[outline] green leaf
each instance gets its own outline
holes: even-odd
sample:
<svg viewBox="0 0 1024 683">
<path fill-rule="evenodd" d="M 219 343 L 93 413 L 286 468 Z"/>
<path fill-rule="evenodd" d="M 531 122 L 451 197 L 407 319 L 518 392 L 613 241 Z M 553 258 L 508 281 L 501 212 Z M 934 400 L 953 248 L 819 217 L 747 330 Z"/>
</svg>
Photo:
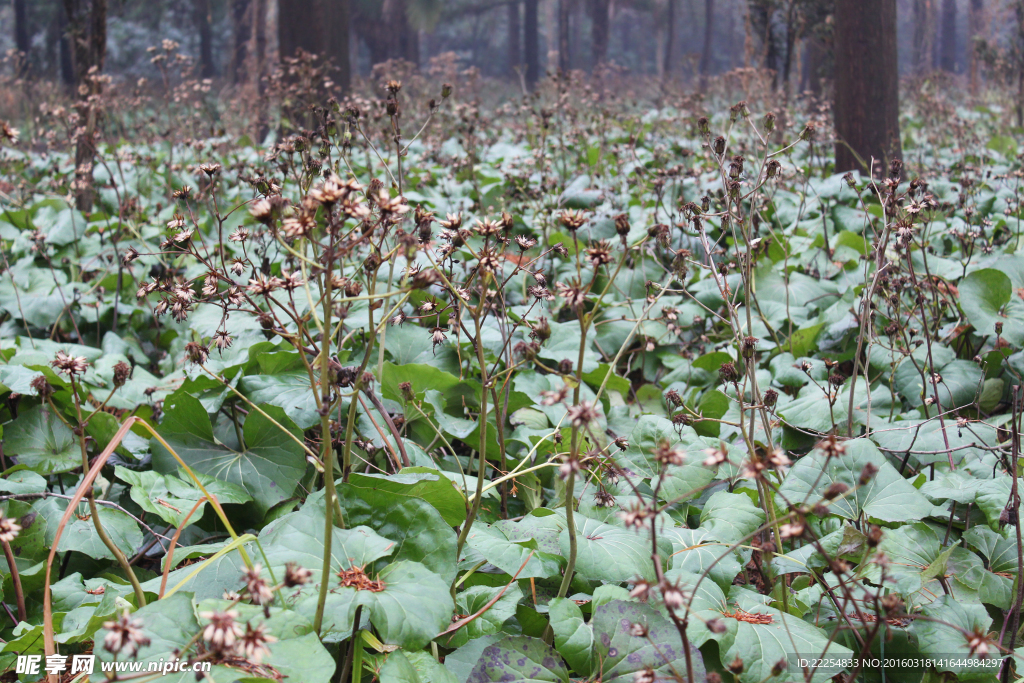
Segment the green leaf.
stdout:
<svg viewBox="0 0 1024 683">
<path fill-rule="evenodd" d="M 577 605 L 569 599 L 561 598 L 552 601 L 549 608 L 556 648 L 566 659 L 577 674 L 589 677 L 599 675 L 604 683 L 632 683 L 636 673 L 648 667 L 654 670 L 658 680 L 669 679 L 687 671 L 683 643 L 676 626 L 652 606 L 640 603 L 615 600 L 594 608 L 590 624 L 584 623 L 582 613 Z M 691 660 L 696 681 L 704 678 L 703 658 L 698 650 L 691 645 Z M 647 636 L 632 635 L 633 624 L 641 624 L 647 628 Z"/>
<path fill-rule="evenodd" d="M 260 374 L 249 375 L 242 378 L 240 384 L 241 390 L 253 403 L 274 405 L 283 409 L 286 415 L 301 429 L 307 429 L 319 424 L 320 420 L 309 376 L 297 352 L 260 353 L 257 358 L 261 370 Z"/>
<path fill-rule="evenodd" d="M 922 614 L 929 619 L 915 619 L 911 626 L 911 632 L 917 637 L 921 655 L 945 662 L 936 666 L 938 671 L 949 671 L 959 675 L 985 673 L 992 674 L 995 670 L 991 665 L 969 662 L 979 660 L 972 652 L 964 632 L 987 634 L 993 622 L 982 604 L 963 604 L 949 596 L 943 595 L 930 604 L 923 607 Z"/>
<path fill-rule="evenodd" d="M 154 600 L 133 614 L 132 618 L 141 621 L 141 628 L 144 636 L 149 639 L 149 644 L 140 647 L 137 655 L 134 659 L 145 664 L 171 656 L 172 651 L 183 648 L 199 630 L 199 624 L 196 618 L 191 596 L 180 592 L 162 600 Z M 94 651 L 100 661 L 108 662 L 114 660 L 114 655 L 106 650 L 99 647 Z M 103 642 L 107 634 L 107 629 L 102 629 L 96 635 L 95 642 Z"/>
<path fill-rule="evenodd" d="M 352 474 L 348 482 L 351 486 L 398 497 L 419 498 L 432 505 L 441 515 L 449 526 L 457 526 L 466 519 L 466 498 L 451 480 L 436 470 L 425 467 L 409 467 L 394 475 L 368 474 Z"/>
<path fill-rule="evenodd" d="M 706 446 L 689 427 L 678 432 L 669 419 L 653 415 L 643 415 L 638 420 L 629 437 L 629 447 L 614 457 L 619 466 L 637 473 L 640 477 L 650 480 L 657 476 L 661 468 L 654 457 L 654 450 L 664 440 L 687 455 L 684 465 L 670 467 L 662 485 L 663 498 L 667 500 L 683 500 L 699 496 L 703 487 L 714 479 L 714 470 L 703 466 L 703 450 Z"/>
<path fill-rule="evenodd" d="M 473 639 L 499 632 L 505 622 L 516 614 L 517 605 L 524 596 L 517 582 L 509 586 L 473 586 L 456 595 L 456 614 L 473 615 L 482 609 L 500 593 L 504 591 L 500 598 L 479 617 L 440 641 L 444 647 L 451 648 L 460 647 Z"/>
<path fill-rule="evenodd" d="M 663 535 L 673 543 L 673 561 L 671 574 L 683 573 L 701 575 L 705 574 L 723 590 L 728 590 L 736 577 L 750 558 L 751 550 L 739 548 L 732 551 L 727 550 L 732 544 L 719 541 L 705 528 L 691 529 L 680 527 L 667 528 Z"/>
<path fill-rule="evenodd" d="M 710 535 L 716 539 L 730 543 L 735 543 L 747 538 L 766 521 L 765 513 L 755 506 L 748 495 L 742 494 L 732 494 L 725 491 L 719 491 L 712 495 L 705 504 L 700 517 L 701 527 L 707 530 Z"/>
<path fill-rule="evenodd" d="M 1013 290 L 1011 281 L 1007 274 L 993 267 L 974 271 L 961 280 L 958 286 L 960 297 L 960 306 L 968 320 L 981 336 L 991 336 L 994 340 L 995 332 L 994 325 L 998 322 L 1003 324 L 1002 336 L 1012 344 L 1018 346 L 1024 343 L 1024 319 L 1020 314 L 1024 309 L 1020 305 L 1020 300 L 1010 302 Z M 1003 307 L 1009 308 L 1004 312 Z"/>
<path fill-rule="evenodd" d="M 462 383 L 459 378 L 449 373 L 427 364 L 413 364 L 397 365 L 385 360 L 381 382 L 381 393 L 384 398 L 404 403 L 404 395 L 399 385 L 405 382 L 410 382 L 413 394 L 418 396 L 428 389 L 433 389 L 444 394 Z"/>
<path fill-rule="evenodd" d="M 270 567 L 281 577 L 286 563 L 292 562 L 313 572 L 314 581 L 318 581 L 322 570 L 324 547 L 324 513 L 323 498 L 306 504 L 303 508 L 269 523 L 260 534 L 260 541 Z M 351 526 L 347 529 L 333 528 L 332 533 L 331 564 L 332 574 L 352 566 L 364 566 L 393 553 L 395 544 L 366 526 Z"/>
<path fill-rule="evenodd" d="M 923 519 L 932 513 L 933 507 L 926 497 L 909 482 L 901 477 L 897 471 L 882 455 L 871 441 L 861 438 L 843 442 L 846 454 L 828 459 L 823 452 L 818 451 L 797 461 L 790 470 L 780 489 L 780 493 L 793 504 L 818 502 L 827 488 L 834 483 L 842 483 L 849 488 L 848 494 L 831 502 L 830 507 L 831 512 L 846 519 L 858 519 L 861 513 L 879 520 L 892 522 Z M 864 486 L 859 485 L 860 474 L 868 463 L 877 468 L 877 474 Z"/>
<path fill-rule="evenodd" d="M 467 539 L 468 546 L 496 567 L 510 576 L 518 574 L 519 579 L 536 578 L 548 578 L 560 575 L 560 564 L 557 554 L 561 550 L 556 548 L 556 554 L 540 552 L 538 542 L 526 535 L 520 540 L 510 540 L 518 535 L 506 536 L 508 527 L 496 525 L 492 526 L 478 522 L 473 525 Z M 558 529 L 564 528 L 564 518 L 563 523 Z M 514 535 L 516 529 L 510 529 Z"/>
<path fill-rule="evenodd" d="M 577 547 L 576 570 L 583 579 L 595 581 L 624 582 L 640 577 L 653 582 L 656 577 L 653 563 L 649 536 L 618 526 L 614 526 L 585 517 L 577 513 L 574 517 L 577 529 Z M 568 557 L 570 540 L 568 529 L 560 533 L 559 541 L 563 557 Z M 665 561 L 671 554 L 671 542 L 659 537 L 659 552 Z"/>
<path fill-rule="evenodd" d="M 728 664 L 738 657 L 744 664 L 744 669 L 737 679 L 743 683 L 780 682 L 794 680 L 806 680 L 806 674 L 798 665 L 801 658 L 827 660 L 821 666 L 808 672 L 811 683 L 822 683 L 844 669 L 839 660 L 853 656 L 852 651 L 830 640 L 823 631 L 800 619 L 762 604 L 746 604 L 740 606 L 746 613 L 770 616 L 770 623 L 755 623 L 730 617 L 714 610 L 701 611 L 697 616 L 703 619 L 718 618 L 726 625 L 724 633 L 713 633 L 700 623 L 691 618 L 692 637 L 698 646 L 709 640 L 717 640 L 721 661 Z M 782 663 L 782 674 L 772 677 L 772 668 Z"/>
<path fill-rule="evenodd" d="M 36 472 L 43 475 L 70 471 L 83 465 L 81 451 L 72 431 L 47 409 L 42 406 L 36 406 L 19 414 L 15 420 L 4 427 L 4 450 L 7 455 L 17 457 L 19 464 L 25 465 Z"/>
<path fill-rule="evenodd" d="M 457 679 L 443 665 L 426 652 L 409 652 L 398 650 L 389 655 L 379 673 L 381 683 L 458 683 Z"/>
<path fill-rule="evenodd" d="M 118 466 L 114 468 L 117 477 L 131 486 L 129 491 L 132 500 L 144 510 L 156 515 L 176 528 L 182 528 L 185 518 L 203 495 L 202 491 L 188 478 L 184 471 L 179 472 L 180 476 L 162 475 L 153 471 L 137 471 Z M 240 504 L 252 499 L 240 486 L 227 483 L 201 473 L 196 473 L 197 478 L 202 482 L 208 493 L 215 496 L 220 504 Z M 188 525 L 200 521 L 207 504 L 205 500 L 189 518 Z"/>
<path fill-rule="evenodd" d="M 326 601 L 324 615 L 324 630 L 336 633 L 338 639 L 350 637 L 356 608 L 362 604 L 363 612 L 385 643 L 413 650 L 422 648 L 450 623 L 454 605 L 450 596 L 448 583 L 418 562 L 398 561 L 387 565 L 375 578 L 383 583 L 383 590 L 378 592 L 340 586 L 331 590 Z M 308 616 L 315 613 L 318 599 L 318 586 L 309 584 L 303 590 L 297 606 L 300 612 Z"/>
<path fill-rule="evenodd" d="M 70 518 L 62 533 L 58 547 L 59 552 L 76 551 L 93 558 L 115 560 L 114 555 L 99 537 L 87 506 L 83 503 Z M 136 552 L 143 542 L 143 535 L 137 523 L 127 514 L 119 510 L 104 506 L 97 506 L 98 514 L 104 531 L 122 553 L 130 557 Z M 33 502 L 32 509 L 46 520 L 46 540 L 48 545 L 52 545 L 61 519 L 67 508 L 68 501 L 54 498 L 47 498 Z"/>
<path fill-rule="evenodd" d="M 241 487 L 251 496 L 262 513 L 291 496 L 307 468 L 303 448 L 292 437 L 301 440 L 302 434 L 281 408 L 274 406 L 260 406 L 264 411 L 289 432 L 291 436 L 258 412 L 252 411 L 246 419 L 243 428 L 244 445 L 240 451 L 232 450 L 216 439 L 208 416 L 199 401 L 189 396 L 176 394 L 165 403 L 166 415 L 158 431 L 184 462 L 194 470 Z M 154 438 L 151 443 L 155 471 L 165 473 L 176 472 L 179 467 L 178 461 Z"/>
<path fill-rule="evenodd" d="M 553 683 L 558 682 L 569 683 L 569 673 L 555 650 L 541 640 L 524 636 L 507 636 L 485 646 L 467 678 L 465 683 Z"/>
<path fill-rule="evenodd" d="M 351 485 L 339 484 L 338 493 L 347 526 L 367 526 L 396 544 L 393 557 L 399 560 L 410 560 L 421 563 L 449 583 L 454 580 L 456 572 L 455 559 L 456 535 L 434 507 L 419 498 L 398 499 L 383 491 L 359 488 Z"/>
</svg>

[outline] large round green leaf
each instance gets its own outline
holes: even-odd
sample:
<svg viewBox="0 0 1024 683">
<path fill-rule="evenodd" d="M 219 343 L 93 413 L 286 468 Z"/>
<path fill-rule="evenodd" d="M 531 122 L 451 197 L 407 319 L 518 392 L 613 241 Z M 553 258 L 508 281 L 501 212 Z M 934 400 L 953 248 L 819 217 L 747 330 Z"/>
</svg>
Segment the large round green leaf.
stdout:
<svg viewBox="0 0 1024 683">
<path fill-rule="evenodd" d="M 262 513 L 291 496 L 306 470 L 304 451 L 296 438 L 301 440 L 302 434 L 280 407 L 265 405 L 260 407 L 288 432 L 287 433 L 256 410 L 250 413 L 243 426 L 244 443 L 239 450 L 230 449 L 216 438 L 208 415 L 198 400 L 185 394 L 177 393 L 165 401 L 166 416 L 157 430 L 184 462 L 192 469 L 242 487 L 253 499 Z M 176 472 L 181 465 L 158 440 L 152 439 L 154 470 L 164 473 Z"/>
<path fill-rule="evenodd" d="M 995 338 L 995 323 L 1002 323 L 1001 336 L 1017 347 L 1024 342 L 1024 304 L 1019 298 L 1012 300 L 1012 282 L 1005 272 L 992 268 L 987 268 L 972 272 L 959 282 L 960 304 L 964 314 L 980 335 Z"/>
</svg>

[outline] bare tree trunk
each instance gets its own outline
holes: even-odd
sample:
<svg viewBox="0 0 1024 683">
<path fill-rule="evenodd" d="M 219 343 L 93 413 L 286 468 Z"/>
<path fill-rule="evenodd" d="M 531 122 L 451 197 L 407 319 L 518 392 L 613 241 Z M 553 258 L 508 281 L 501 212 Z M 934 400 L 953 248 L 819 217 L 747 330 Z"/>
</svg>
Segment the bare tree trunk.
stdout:
<svg viewBox="0 0 1024 683">
<path fill-rule="evenodd" d="M 790 76 L 797 38 L 796 13 L 796 0 L 789 0 L 787 11 L 786 24 L 786 51 L 783 64 L 782 75 L 782 86 L 784 91 L 788 97 L 789 90 Z"/>
<path fill-rule="evenodd" d="M 60 70 L 61 78 L 64 83 L 69 89 L 74 87 L 75 82 L 75 75 L 72 57 L 71 43 L 72 39 L 69 30 L 68 17 L 65 11 L 57 11 L 58 19 L 59 38 L 58 43 Z"/>
<path fill-rule="evenodd" d="M 278 20 L 278 35 L 280 54 L 282 59 L 295 56 L 299 49 L 316 54 L 319 50 L 318 36 L 324 17 L 317 17 L 315 0 L 291 0 L 287 5 L 287 11 L 280 12 Z"/>
<path fill-rule="evenodd" d="M 266 65 L 268 36 L 267 31 L 267 0 L 254 0 L 254 6 L 252 20 L 252 40 L 255 52 L 255 70 L 254 78 L 260 85 L 260 93 L 263 93 L 262 79 Z"/>
<path fill-rule="evenodd" d="M 932 68 L 931 53 L 932 37 L 932 4 L 934 0 L 913 0 L 913 60 L 915 72 L 919 75 L 929 72 Z"/>
<path fill-rule="evenodd" d="M 898 115 L 897 28 L 896 0 L 837 0 L 835 19 L 836 80 L 835 85 L 836 171 L 867 170 L 872 158 L 878 162 L 873 170 L 884 169 L 886 163 L 901 156 Z"/>
<path fill-rule="evenodd" d="M 335 81 L 343 92 L 348 92 L 351 82 L 351 69 L 349 61 L 349 31 L 350 13 L 349 0 L 331 0 L 324 2 L 322 15 L 323 45 L 321 49 L 324 56 L 329 59 L 337 69 Z"/>
<path fill-rule="evenodd" d="M 592 33 L 592 69 L 607 61 L 610 30 L 609 14 L 610 4 L 609 0 L 593 0 Z"/>
<path fill-rule="evenodd" d="M 67 17 L 75 82 L 78 87 L 78 100 L 75 106 L 81 122 L 76 144 L 75 160 L 76 164 L 74 188 L 77 209 L 87 213 L 91 212 L 93 204 L 93 162 L 96 150 L 95 140 L 99 114 L 92 104 L 91 96 L 100 94 L 101 82 L 91 76 L 102 71 L 105 57 L 106 41 L 107 0 L 64 0 L 63 5 Z"/>
<path fill-rule="evenodd" d="M 532 89 L 536 84 L 539 78 L 539 29 L 538 0 L 524 0 L 524 46 L 526 61 L 526 78 L 527 86 Z"/>
<path fill-rule="evenodd" d="M 210 78 L 214 76 L 214 66 L 212 52 L 212 35 L 209 0 L 194 0 L 194 7 L 195 21 L 199 38 L 200 48 L 200 57 L 199 61 L 201 78 Z"/>
<path fill-rule="evenodd" d="M 507 4 L 508 40 L 508 52 L 507 56 L 508 60 L 507 69 L 509 75 L 514 77 L 516 70 L 522 65 L 521 46 L 520 4 L 518 0 L 513 0 Z"/>
<path fill-rule="evenodd" d="M 969 0 L 968 9 L 968 31 L 967 54 L 969 77 L 969 90 L 972 95 L 977 95 L 979 90 L 979 62 L 977 52 L 977 40 L 982 38 L 983 15 L 983 0 Z"/>
<path fill-rule="evenodd" d="M 700 64 L 699 68 L 700 72 L 700 91 L 706 90 L 708 77 L 710 72 L 712 53 L 712 47 L 714 27 L 715 5 L 715 0 L 704 0 L 705 13 L 705 17 L 703 41 Z"/>
<path fill-rule="evenodd" d="M 1018 63 L 1017 68 L 1018 88 L 1016 108 L 1017 124 L 1018 127 L 1024 127 L 1024 64 Z M 1017 0 L 1015 7 L 1018 33 L 1018 50 L 1024 49 L 1024 0 Z"/>
<path fill-rule="evenodd" d="M 820 98 L 822 94 L 822 66 L 827 50 L 825 44 L 819 36 L 814 36 L 806 41 L 804 72 L 804 84 L 803 89 L 809 92 L 812 97 Z"/>
<path fill-rule="evenodd" d="M 664 57 L 663 74 L 667 78 L 672 74 L 674 62 L 673 57 L 674 38 L 675 28 L 675 0 L 667 0 L 666 17 L 666 37 Z"/>
<path fill-rule="evenodd" d="M 957 17 L 957 9 L 956 0 L 943 0 L 941 20 L 940 67 L 943 71 L 952 73 L 956 71 L 957 67 L 956 35 Z"/>
<path fill-rule="evenodd" d="M 13 4 L 14 14 L 14 24 L 15 44 L 17 49 L 21 54 L 21 61 L 22 71 L 27 65 L 27 60 L 31 46 L 30 41 L 30 35 L 28 23 L 26 0 L 14 0 Z"/>
<path fill-rule="evenodd" d="M 252 31 L 252 0 L 231 0 L 230 8 L 233 33 L 233 46 L 231 62 L 232 81 L 237 84 L 247 82 L 246 66 L 250 39 Z"/>
<path fill-rule="evenodd" d="M 557 0 L 558 18 L 558 63 L 559 69 L 563 74 L 567 74 L 570 69 L 569 38 L 570 37 L 569 16 L 569 0 Z"/>
</svg>

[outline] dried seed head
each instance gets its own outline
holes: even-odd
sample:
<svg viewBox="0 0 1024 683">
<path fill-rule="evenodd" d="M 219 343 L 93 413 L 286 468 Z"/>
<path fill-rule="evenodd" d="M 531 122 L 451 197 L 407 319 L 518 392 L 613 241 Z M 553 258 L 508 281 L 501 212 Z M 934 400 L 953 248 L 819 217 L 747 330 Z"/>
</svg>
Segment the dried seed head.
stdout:
<svg viewBox="0 0 1024 683">
<path fill-rule="evenodd" d="M 295 587 L 303 585 L 309 582 L 312 577 L 312 573 L 309 569 L 302 567 L 295 563 L 287 563 L 284 579 L 284 585 L 287 587 Z"/>
<path fill-rule="evenodd" d="M 46 401 L 54 392 L 53 388 L 49 383 L 44 375 L 40 375 L 31 381 L 30 386 L 43 401 Z"/>
<path fill-rule="evenodd" d="M 143 622 L 138 619 L 133 619 L 129 610 L 125 609 L 116 620 L 105 622 L 102 627 L 108 631 L 104 639 L 104 649 L 116 655 L 123 653 L 130 657 L 134 657 L 137 653 L 139 648 L 150 644 L 150 639 L 146 637 L 142 630 Z"/>
<path fill-rule="evenodd" d="M 260 624 L 254 627 L 250 624 L 246 624 L 246 628 L 245 633 L 241 635 L 239 642 L 239 648 L 241 652 L 247 660 L 255 664 L 260 664 L 264 656 L 270 654 L 270 649 L 266 646 L 271 643 L 276 642 L 276 638 L 268 633 L 264 625 Z"/>
<path fill-rule="evenodd" d="M 209 650 L 222 655 L 232 652 L 235 648 L 237 640 L 245 633 L 237 622 L 238 612 L 233 609 L 220 612 L 199 612 L 199 618 L 209 621 L 203 632 L 203 638 Z"/>
<path fill-rule="evenodd" d="M 739 378 L 739 374 L 736 368 L 735 363 L 730 361 L 722 364 L 719 369 L 719 376 L 722 381 L 728 383 L 733 383 L 737 382 Z"/>
<path fill-rule="evenodd" d="M 123 361 L 119 361 L 113 368 L 113 383 L 115 387 L 122 387 L 131 376 L 133 369 L 131 365 Z"/>
<path fill-rule="evenodd" d="M 835 482 L 826 489 L 823 495 L 824 498 L 828 500 L 834 500 L 847 492 L 849 488 L 847 485 L 841 482 Z"/>
<path fill-rule="evenodd" d="M 864 486 L 872 480 L 880 469 L 874 464 L 869 462 L 863 468 L 859 477 L 859 482 L 860 486 Z"/>
<path fill-rule="evenodd" d="M 85 357 L 73 357 L 61 350 L 56 352 L 55 359 L 49 363 L 58 370 L 61 374 L 65 374 L 73 378 L 78 375 L 84 374 L 88 367 L 88 363 Z"/>
<path fill-rule="evenodd" d="M 0 542 L 10 543 L 17 537 L 22 528 L 19 524 L 12 519 L 0 513 Z"/>
</svg>

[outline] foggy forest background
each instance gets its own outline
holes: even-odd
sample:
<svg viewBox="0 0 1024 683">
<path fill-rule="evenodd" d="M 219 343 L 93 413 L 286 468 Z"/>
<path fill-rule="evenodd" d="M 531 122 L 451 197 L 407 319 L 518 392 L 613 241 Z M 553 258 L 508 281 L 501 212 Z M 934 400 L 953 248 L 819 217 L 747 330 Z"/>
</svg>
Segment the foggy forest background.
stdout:
<svg viewBox="0 0 1024 683">
<path fill-rule="evenodd" d="M 332 59 L 338 89 L 345 89 L 351 78 L 368 78 L 374 64 L 399 58 L 425 69 L 440 56 L 477 73 L 529 88 L 543 73 L 560 69 L 590 72 L 601 66 L 697 87 L 709 79 L 742 68 L 764 68 L 773 71 L 773 85 L 786 92 L 820 94 L 832 71 L 833 3 L 828 0 L 365 0 L 290 2 L 286 0 L 174 0 L 87 2 L 76 0 L 13 0 L 0 7 L 0 49 L 17 75 L 71 85 L 75 82 L 67 14 L 105 6 L 107 36 L 104 72 L 128 79 L 159 77 L 148 50 L 163 40 L 174 40 L 195 62 L 198 76 L 233 85 L 257 82 L 281 57 L 301 48 Z M 1017 80 L 1023 3 L 1016 0 L 898 0 L 898 69 L 901 76 L 942 72 L 959 78 L 974 91 L 986 79 Z"/>
</svg>

